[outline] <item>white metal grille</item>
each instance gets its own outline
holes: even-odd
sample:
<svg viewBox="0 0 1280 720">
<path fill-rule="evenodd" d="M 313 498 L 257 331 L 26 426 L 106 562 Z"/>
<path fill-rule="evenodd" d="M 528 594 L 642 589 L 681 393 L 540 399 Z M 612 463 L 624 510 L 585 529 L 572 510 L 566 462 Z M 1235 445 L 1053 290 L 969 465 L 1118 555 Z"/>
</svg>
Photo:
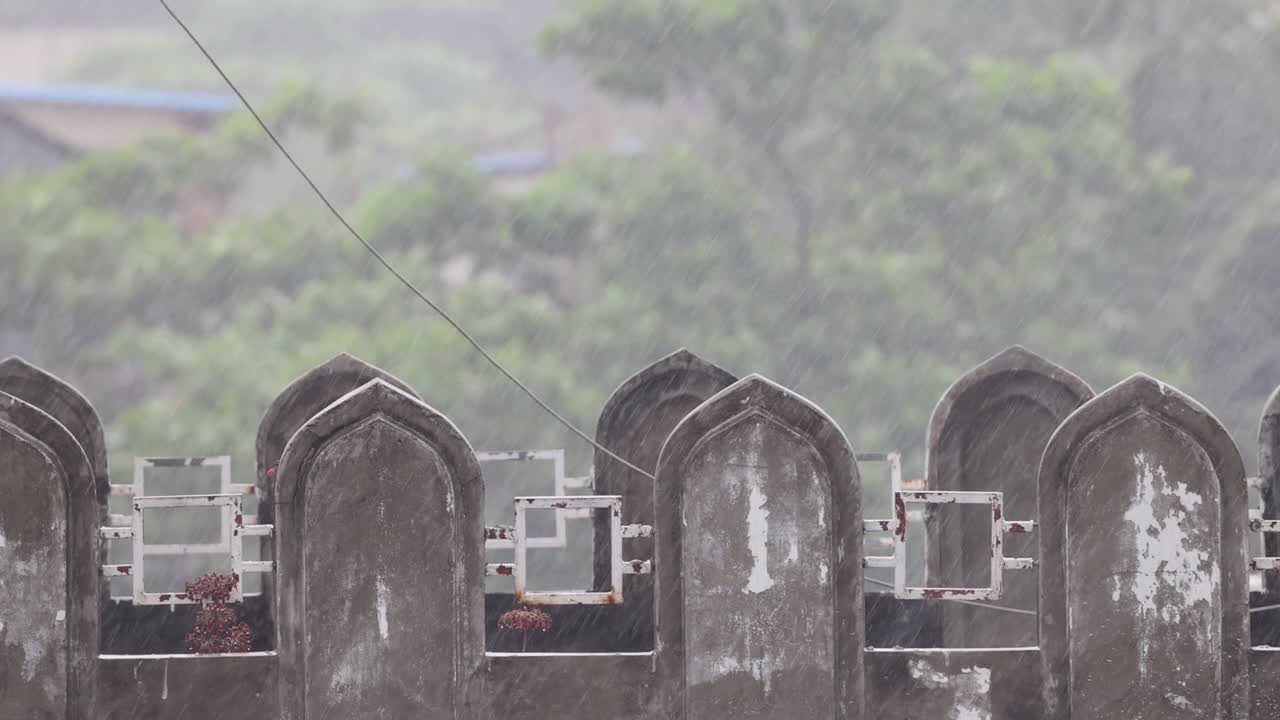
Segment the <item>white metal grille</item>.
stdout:
<svg viewBox="0 0 1280 720">
<path fill-rule="evenodd" d="M 1004 571 L 1035 568 L 1035 558 L 1005 558 L 1003 551 L 1003 538 L 1006 533 L 1030 533 L 1034 523 L 1006 521 L 1003 516 L 1002 492 L 905 491 L 895 488 L 893 494 L 896 518 L 884 520 L 866 520 L 864 530 L 868 532 L 890 531 L 893 535 L 893 554 L 885 556 L 866 556 L 863 563 L 867 567 L 894 567 L 894 595 L 902 599 L 960 598 L 974 600 L 998 600 L 1002 597 Z M 991 561 L 990 584 L 987 588 L 914 587 L 906 585 L 907 567 L 907 553 L 906 540 L 909 522 L 920 517 L 908 509 L 912 505 L 935 505 L 940 504 L 984 504 L 990 506 L 990 557 Z"/>
<path fill-rule="evenodd" d="M 1250 529 L 1259 535 L 1260 541 L 1270 533 L 1280 533 L 1280 520 L 1268 520 L 1262 519 L 1262 509 L 1249 509 Z M 1255 571 L 1280 570 L 1280 557 L 1261 556 L 1251 559 L 1250 568 Z M 1262 546 L 1265 553 L 1265 542 Z"/>
<path fill-rule="evenodd" d="M 855 459 L 860 469 L 867 464 L 884 464 L 887 470 L 892 493 L 902 489 L 903 484 L 902 475 L 901 454 L 897 450 L 888 452 L 869 452 L 855 453 Z M 894 544 L 892 537 L 884 536 L 878 534 L 867 538 L 871 543 L 884 550 L 892 550 Z M 875 529 L 888 533 L 891 528 L 887 526 Z M 869 522 L 867 533 L 871 533 Z"/>
<path fill-rule="evenodd" d="M 109 564 L 102 567 L 102 574 L 107 577 L 129 577 L 132 581 L 132 602 L 141 605 L 162 605 L 193 604 L 183 592 L 146 592 L 146 556 L 225 555 L 230 559 L 230 571 L 237 579 L 230 601 L 239 602 L 244 596 L 242 579 L 245 573 L 270 573 L 275 565 L 270 561 L 252 561 L 243 559 L 243 536 L 271 536 L 274 526 L 258 524 L 255 517 L 243 514 L 243 496 L 255 492 L 252 484 L 233 484 L 230 480 L 230 458 L 226 456 L 202 457 L 137 458 L 134 462 L 134 485 L 112 485 L 111 494 L 132 497 L 130 514 L 111 514 L 111 525 L 99 529 L 104 540 L 131 540 L 132 562 L 122 564 Z M 219 541 L 215 543 L 180 543 L 146 544 L 145 539 L 145 511 L 166 508 L 215 508 L 219 515 Z M 145 476 L 147 467 L 219 467 L 219 492 L 199 495 L 146 496 Z"/>
<path fill-rule="evenodd" d="M 512 564 L 496 563 L 487 565 L 486 574 L 490 576 L 511 576 L 514 580 L 516 602 L 539 605 L 619 604 L 623 602 L 622 576 L 629 574 L 647 574 L 653 572 L 652 560 L 623 560 L 622 547 L 624 538 L 652 536 L 653 528 L 648 525 L 623 525 L 621 521 L 622 497 L 615 495 L 559 495 L 555 496 L 526 496 L 513 498 L 514 524 L 513 528 L 486 528 L 486 540 L 500 538 L 510 541 L 515 551 Z M 528 591 L 527 551 L 532 546 L 527 535 L 526 513 L 530 509 L 548 509 L 558 511 L 580 511 L 589 515 L 594 510 L 607 510 L 609 514 L 610 534 L 610 588 L 606 591 L 567 590 L 545 591 Z"/>
<path fill-rule="evenodd" d="M 506 451 L 480 451 L 475 454 L 480 463 L 544 461 L 553 463 L 553 496 L 570 496 L 568 491 L 576 489 L 592 489 L 592 475 L 570 477 L 565 474 L 565 454 L 563 449 L 546 450 Z M 528 548 L 565 548 L 567 544 L 567 521 L 571 519 L 586 519 L 590 517 L 591 508 L 575 507 L 565 509 L 558 509 L 555 513 L 555 534 L 551 536 L 526 537 L 525 541 Z M 513 528 L 501 527 L 486 533 L 486 549 L 514 549 Z"/>
</svg>

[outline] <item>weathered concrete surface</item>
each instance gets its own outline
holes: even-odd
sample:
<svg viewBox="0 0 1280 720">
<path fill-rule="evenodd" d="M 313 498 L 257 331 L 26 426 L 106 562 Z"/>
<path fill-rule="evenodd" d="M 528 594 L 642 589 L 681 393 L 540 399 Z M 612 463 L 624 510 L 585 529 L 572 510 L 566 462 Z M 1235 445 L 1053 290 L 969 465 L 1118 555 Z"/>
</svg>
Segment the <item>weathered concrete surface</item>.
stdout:
<svg viewBox="0 0 1280 720">
<path fill-rule="evenodd" d="M 275 522 L 275 479 L 268 477 L 268 471 L 280 462 L 286 446 L 294 433 L 316 414 L 349 393 L 375 379 L 380 379 L 417 398 L 417 393 L 402 381 L 383 370 L 346 353 L 340 353 L 326 362 L 310 370 L 290 383 L 273 401 L 259 423 L 256 439 L 256 493 L 259 498 L 258 516 L 261 523 L 270 524 Z M 274 596 L 274 575 L 264 575 L 262 579 L 262 594 L 270 601 Z M 275 539 L 268 537 L 260 539 L 262 556 L 268 557 L 275 552 Z"/>
<path fill-rule="evenodd" d="M 381 379 L 414 397 L 418 397 L 417 393 L 405 383 L 385 371 L 346 353 L 340 353 L 323 364 L 310 370 L 290 383 L 272 402 L 259 424 L 256 439 L 257 479 L 259 496 L 270 498 L 273 484 L 266 476 L 268 470 L 279 463 L 287 444 L 295 432 L 316 414 L 347 394 L 375 379 Z M 270 503 L 264 503 L 264 510 L 270 512 Z"/>
<path fill-rule="evenodd" d="M 0 624 L 0 707 L 16 707 L 14 717 L 82 719 L 92 717 L 95 701 L 96 658 L 99 645 L 99 603 L 106 586 L 98 574 L 101 561 L 98 533 L 104 510 L 89 458 L 69 431 L 45 411 L 5 393 L 0 393 L 0 487 L 6 500 L 0 504 Z"/>
<path fill-rule="evenodd" d="M 752 375 L 721 392 L 693 411 L 672 432 L 660 456 L 657 482 L 659 623 L 658 666 L 669 712 L 683 706 L 689 718 L 862 718 L 863 708 L 862 520 L 859 477 L 853 453 L 838 426 L 816 406 L 764 378 Z"/>
<path fill-rule="evenodd" d="M 1250 720 L 1273 720 L 1280 717 L 1280 647 L 1256 647 L 1250 650 L 1250 676 L 1252 684 L 1250 697 L 1251 705 Z"/>
<path fill-rule="evenodd" d="M 272 720 L 278 719 L 277 664 L 274 655 L 202 656 L 105 656 L 100 661 L 98 694 L 100 699 L 97 720 Z"/>
<path fill-rule="evenodd" d="M 662 446 L 672 430 L 689 412 L 737 380 L 730 373 L 682 349 L 657 361 L 629 378 L 616 389 L 604 406 L 597 422 L 596 441 L 635 466 L 654 473 Z M 628 524 L 654 524 L 654 485 L 652 479 L 630 469 L 607 454 L 597 450 L 594 456 L 596 494 L 615 494 L 623 496 L 623 523 Z M 649 575 L 624 575 L 625 624 L 618 628 L 619 648 L 632 648 L 648 650 L 653 648 L 653 577 Z M 595 589 L 607 589 L 609 578 L 609 524 L 600 519 L 594 525 Z M 653 538 L 634 538 L 626 541 L 624 558 L 646 559 L 653 557 Z"/>
<path fill-rule="evenodd" d="M 682 717 L 678 711 L 668 712 L 659 707 L 653 656 L 650 652 L 630 654 L 571 655 L 505 654 L 488 656 L 483 676 L 485 687 L 473 717 L 500 720 L 531 718 L 554 720 L 597 720 L 604 718 L 623 720 L 664 719 Z"/>
<path fill-rule="evenodd" d="M 1042 720 L 1038 650 L 1033 647 L 986 650 L 870 649 L 865 656 L 867 679 L 867 717 L 888 720 Z"/>
<path fill-rule="evenodd" d="M 65 427 L 82 447 L 92 466 L 95 480 L 103 485 L 108 482 L 108 463 L 104 430 L 96 411 L 84 396 L 70 384 L 18 357 L 9 357 L 0 362 L 0 391 L 18 398 L 43 410 Z"/>
<path fill-rule="evenodd" d="M 282 712 L 286 718 L 464 717 L 465 688 L 483 658 L 483 488 L 479 467 L 469 444 L 448 420 L 417 399 L 382 380 L 374 380 L 337 401 L 306 423 L 288 444 L 279 471 L 277 579 Z"/>
<path fill-rule="evenodd" d="M 888 720 L 1041 720 L 1038 650 L 1031 648 L 987 650 L 874 649 L 866 651 L 867 717 Z M 504 720 L 515 718 L 554 718 L 558 720 L 594 720 L 605 717 L 663 720 L 678 716 L 658 707 L 652 654 L 547 655 L 531 654 L 490 654 L 482 672 L 488 703 L 478 709 L 477 717 Z M 276 720 L 276 659 L 268 656 L 233 657 L 107 657 L 100 662 L 99 681 L 99 720 L 148 720 L 178 717 L 174 713 L 181 708 L 184 720 L 232 720 L 249 714 L 262 720 Z M 1250 652 L 1252 720 L 1273 720 L 1280 716 L 1280 648 L 1255 648 Z"/>
<path fill-rule="evenodd" d="M 67 600 L 66 529 L 66 479 L 60 463 L 47 447 L 12 425 L 0 421 L 0 463 L 5 469 L 0 475 L 0 492 L 6 500 L 0 504 L 0 613 L 0 705 L 9 717 L 64 718 L 67 702 L 67 644 L 66 621 Z"/>
<path fill-rule="evenodd" d="M 1040 460 L 1050 436 L 1061 422 L 1095 394 L 1079 377 L 1020 346 L 1013 346 L 990 358 L 957 380 L 945 393 L 933 411 L 929 427 L 926 469 L 927 484 L 930 489 L 953 491 L 996 491 L 1004 493 L 1005 518 L 1035 521 L 1038 515 L 1036 486 Z M 953 510 L 930 513 L 930 585 L 952 587 L 984 587 L 990 585 L 990 524 Z M 1015 647 L 1036 645 L 1038 630 L 1036 618 L 948 602 L 942 608 L 945 647 Z M 1038 605 L 1039 585 L 1036 570 L 1021 570 L 1004 574 L 1004 599 L 991 605 L 1035 611 Z M 1036 557 L 1037 545 L 1035 535 L 1006 535 L 1004 549 L 1006 557 Z"/>
<path fill-rule="evenodd" d="M 1247 492 L 1240 454 L 1218 421 L 1202 406 L 1173 388 L 1145 375 L 1135 375 L 1087 403 L 1059 428 L 1046 449 L 1040 475 L 1041 552 L 1042 562 L 1041 638 L 1046 680 L 1047 717 L 1089 720 L 1108 718 L 1160 719 L 1246 718 L 1249 709 L 1247 588 Z"/>
</svg>

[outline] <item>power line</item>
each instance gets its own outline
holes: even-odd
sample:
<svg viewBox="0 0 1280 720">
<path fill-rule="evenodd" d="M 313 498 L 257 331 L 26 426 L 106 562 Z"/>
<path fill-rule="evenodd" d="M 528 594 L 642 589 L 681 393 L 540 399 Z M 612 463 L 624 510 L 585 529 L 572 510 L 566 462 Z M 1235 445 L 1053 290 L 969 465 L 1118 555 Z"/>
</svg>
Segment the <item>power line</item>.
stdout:
<svg viewBox="0 0 1280 720">
<path fill-rule="evenodd" d="M 304 180 L 317 197 L 344 228 L 352 236 L 390 273 L 414 295 L 434 311 L 456 331 L 488 362 L 521 390 L 543 410 L 576 435 L 594 447 L 628 468 L 653 480 L 653 474 L 636 466 L 598 443 L 560 414 L 504 367 L 444 309 L 429 298 L 401 273 L 369 242 L 353 227 L 294 158 L 246 97 L 192 31 L 165 0 L 159 2 L 237 97 L 278 150 Z"/>
<path fill-rule="evenodd" d="M 996 605 L 957 598 L 941 598 L 944 600 L 961 604 L 984 608 L 1002 612 L 1034 616 L 1037 615 L 1036 611 Z M 894 584 L 871 577 L 864 577 L 865 581 L 879 586 L 892 589 L 895 588 Z"/>
</svg>

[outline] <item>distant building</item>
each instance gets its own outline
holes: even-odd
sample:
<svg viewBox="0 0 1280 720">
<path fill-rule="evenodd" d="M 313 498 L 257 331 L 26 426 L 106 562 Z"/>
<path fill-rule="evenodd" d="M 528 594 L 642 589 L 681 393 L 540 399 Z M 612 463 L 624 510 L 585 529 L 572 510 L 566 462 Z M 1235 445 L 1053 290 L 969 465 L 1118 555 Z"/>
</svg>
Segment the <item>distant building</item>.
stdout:
<svg viewBox="0 0 1280 720">
<path fill-rule="evenodd" d="M 537 178 L 555 169 L 565 159 L 548 150 L 533 149 L 497 152 L 485 154 L 474 157 L 473 162 L 478 171 L 492 178 L 498 191 L 518 193 L 530 187 Z M 602 155 L 618 158 L 629 158 L 641 156 L 645 151 L 645 147 L 638 142 L 616 144 L 603 150 Z"/>
<path fill-rule="evenodd" d="M 69 86 L 32 86 L 0 85 L 0 177 L 52 169 L 89 151 L 126 146 L 159 134 L 204 132 L 214 125 L 220 117 L 236 108 L 236 99 L 230 95 Z"/>
</svg>

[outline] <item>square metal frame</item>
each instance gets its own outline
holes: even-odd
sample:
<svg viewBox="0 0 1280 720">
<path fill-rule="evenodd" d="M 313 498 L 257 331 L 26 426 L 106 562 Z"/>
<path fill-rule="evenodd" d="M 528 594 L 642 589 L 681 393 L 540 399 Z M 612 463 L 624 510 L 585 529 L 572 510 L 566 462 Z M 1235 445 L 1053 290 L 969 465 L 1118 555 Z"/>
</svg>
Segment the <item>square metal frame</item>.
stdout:
<svg viewBox="0 0 1280 720">
<path fill-rule="evenodd" d="M 103 540 L 131 540 L 133 564 L 113 564 L 102 566 L 103 577 L 132 577 L 133 595 L 111 596 L 111 600 L 132 600 L 135 604 L 158 605 L 192 604 L 182 592 L 166 593 L 147 593 L 141 590 L 145 581 L 145 568 L 140 560 L 138 546 L 142 543 L 141 508 L 171 507 L 222 507 L 218 543 L 194 544 L 174 543 L 143 546 L 143 555 L 199 555 L 232 554 L 236 545 L 242 546 L 233 558 L 233 572 L 243 579 L 243 573 L 267 573 L 273 570 L 274 562 L 270 560 L 244 560 L 241 538 L 247 536 L 270 537 L 274 531 L 274 526 L 258 524 L 257 516 L 243 514 L 243 496 L 256 494 L 256 485 L 231 482 L 230 455 L 214 456 L 167 456 L 135 457 L 132 484 L 111 484 L 110 495 L 134 498 L 131 514 L 109 514 L 110 525 L 99 529 Z M 194 495 L 146 496 L 146 470 L 151 467 L 219 467 L 218 493 Z M 207 499 L 222 496 L 239 497 L 233 510 L 221 502 Z M 176 498 L 195 498 L 199 500 L 174 505 L 156 501 Z M 244 597 L 243 589 L 238 582 L 233 597 L 236 602 Z M 249 593 L 254 597 L 262 593 Z"/>
<path fill-rule="evenodd" d="M 1005 564 L 1003 549 L 1004 522 L 1002 492 L 935 491 L 897 491 L 895 497 L 896 526 L 894 532 L 894 596 L 903 599 L 949 598 L 961 597 L 976 600 L 999 600 L 1002 594 L 1002 577 Z M 986 588 L 916 587 L 906 585 L 906 539 L 908 522 L 908 507 L 912 504 L 932 505 L 955 504 L 968 504 L 989 505 L 991 512 L 991 584 Z"/>
<path fill-rule="evenodd" d="M 592 604 L 619 604 L 623 602 L 622 578 L 624 571 L 622 556 L 623 526 L 621 520 L 622 499 L 620 495 L 592 495 L 588 496 L 527 496 L 514 498 L 514 557 L 510 572 L 514 577 L 516 602 L 533 605 Z M 527 550 L 532 546 L 526 536 L 526 512 L 530 509 L 547 509 L 560 510 L 577 509 L 589 512 L 595 509 L 609 510 L 610 536 L 610 588 L 607 592 L 587 591 L 552 591 L 532 592 L 527 589 Z"/>
<path fill-rule="evenodd" d="M 214 555 L 226 552 L 232 561 L 230 571 L 237 579 L 228 602 L 240 602 L 243 598 L 242 579 L 245 571 L 242 555 L 243 516 L 241 494 L 227 494 L 134 497 L 131 529 L 133 561 L 127 573 L 132 577 L 134 605 L 181 604 L 195 604 L 181 592 L 150 593 L 145 591 L 145 555 Z M 221 526 L 227 539 L 226 545 L 188 545 L 178 544 L 146 545 L 145 540 L 145 510 L 158 508 L 220 508 L 222 519 Z"/>
</svg>

